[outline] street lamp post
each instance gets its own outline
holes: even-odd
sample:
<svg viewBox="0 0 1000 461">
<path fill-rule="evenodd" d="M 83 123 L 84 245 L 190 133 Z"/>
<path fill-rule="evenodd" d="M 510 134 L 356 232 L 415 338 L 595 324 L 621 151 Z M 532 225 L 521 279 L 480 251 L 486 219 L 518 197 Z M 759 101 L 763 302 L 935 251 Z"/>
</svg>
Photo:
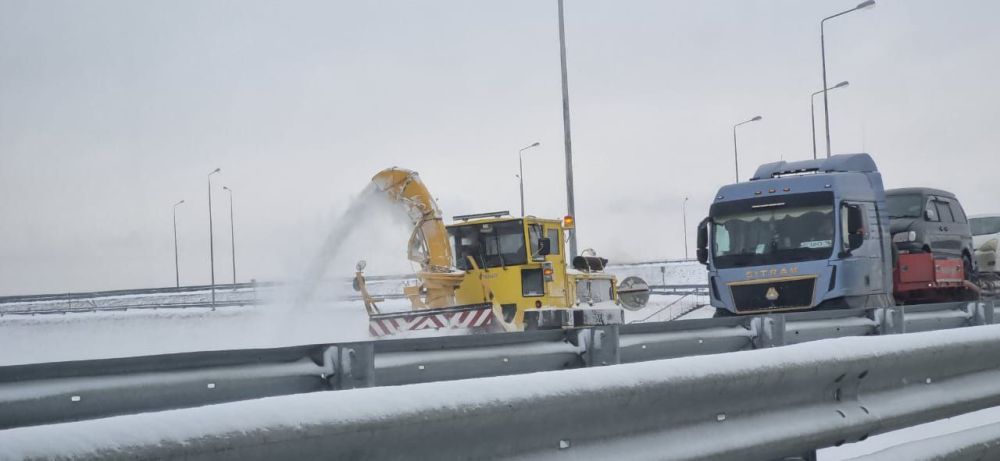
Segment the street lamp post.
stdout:
<svg viewBox="0 0 1000 461">
<path fill-rule="evenodd" d="M 682 218 L 684 234 L 683 233 L 684 239 L 684 257 L 686 261 L 688 258 L 688 239 L 687 235 L 686 214 L 686 204 L 690 197 L 685 196 L 683 201 L 682 208 Z"/>
<path fill-rule="evenodd" d="M 567 68 L 563 6 L 563 0 L 557 0 L 558 10 L 558 23 L 560 50 L 561 78 L 564 130 L 565 159 L 566 167 L 567 207 L 568 214 L 575 222 L 576 218 L 575 211 L 572 154 L 572 149 L 570 129 L 570 121 Z M 570 260 L 577 255 L 577 250 L 576 225 L 568 230 Z"/>
<path fill-rule="evenodd" d="M 215 170 L 208 174 L 208 202 L 209 218 L 210 240 L 210 263 L 211 285 L 211 305 L 214 310 L 215 306 L 215 290 L 214 267 L 214 236 L 212 218 L 212 196 L 211 194 L 212 190 L 211 179 L 212 175 L 220 172 L 222 168 L 216 168 Z"/>
<path fill-rule="evenodd" d="M 849 10 L 844 11 L 825 18 L 821 20 L 821 51 L 823 86 L 824 113 L 827 157 L 829 158 L 831 154 L 830 130 L 828 104 L 828 90 L 825 56 L 825 34 L 824 29 L 825 21 L 841 16 L 845 14 L 874 6 L 875 0 L 866 0 L 855 7 Z"/>
<path fill-rule="evenodd" d="M 175 261 L 175 286 L 179 288 L 179 269 L 178 246 L 177 232 L 176 219 L 176 207 L 186 202 L 183 200 L 181 200 L 173 205 L 173 229 L 174 239 Z"/>
<path fill-rule="evenodd" d="M 824 90 L 820 90 L 815 92 L 811 94 L 811 120 L 812 134 L 813 148 L 814 160 L 817 159 L 817 151 L 815 127 L 814 104 L 814 100 L 816 95 L 824 92 Z M 830 88 L 825 89 L 828 90 L 848 87 L 849 83 L 848 81 L 843 81 Z"/>
<path fill-rule="evenodd" d="M 538 142 L 534 142 L 534 143 L 519 150 L 518 154 L 519 156 L 519 172 L 518 179 L 519 177 L 520 195 L 520 206 L 521 216 L 524 217 L 525 215 L 524 189 L 523 186 L 524 185 L 523 178 L 523 151 L 527 150 L 531 148 L 539 146 L 541 144 Z"/>
<path fill-rule="evenodd" d="M 738 153 L 737 141 L 736 132 L 736 128 L 740 126 L 748 123 L 757 121 L 762 120 L 762 116 L 758 115 L 750 119 L 738 123 L 733 126 L 734 154 L 736 181 L 736 182 L 739 183 Z"/>
<path fill-rule="evenodd" d="M 235 289 L 236 281 L 236 273 L 235 250 L 234 228 L 233 209 L 233 193 L 232 189 L 227 187 L 228 186 L 223 186 L 223 189 L 227 191 L 229 195 L 231 235 L 232 268 L 233 278 L 233 284 Z"/>
</svg>

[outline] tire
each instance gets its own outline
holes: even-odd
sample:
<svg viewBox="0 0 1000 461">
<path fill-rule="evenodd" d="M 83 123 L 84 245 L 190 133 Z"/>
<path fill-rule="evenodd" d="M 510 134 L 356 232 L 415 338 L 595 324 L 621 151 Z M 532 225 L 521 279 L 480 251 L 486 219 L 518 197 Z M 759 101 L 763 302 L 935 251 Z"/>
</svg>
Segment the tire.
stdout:
<svg viewBox="0 0 1000 461">
<path fill-rule="evenodd" d="M 964 277 L 966 281 L 972 281 L 974 277 L 973 268 L 972 264 L 971 259 L 967 254 L 963 254 L 962 259 L 963 259 L 963 263 Z"/>
</svg>

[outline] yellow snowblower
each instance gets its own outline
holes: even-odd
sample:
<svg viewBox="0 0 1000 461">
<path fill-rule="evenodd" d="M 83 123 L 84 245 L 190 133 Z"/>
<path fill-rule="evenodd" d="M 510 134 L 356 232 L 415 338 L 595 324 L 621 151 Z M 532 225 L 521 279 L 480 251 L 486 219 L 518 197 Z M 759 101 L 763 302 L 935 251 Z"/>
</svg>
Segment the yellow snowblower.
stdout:
<svg viewBox="0 0 1000 461">
<path fill-rule="evenodd" d="M 589 252 L 574 258 L 572 270 L 566 263 L 565 233 L 574 226 L 571 216 L 561 220 L 530 217 L 512 217 L 507 211 L 453 217 L 455 223 L 445 226 L 440 209 L 415 171 L 389 167 L 372 178 L 375 188 L 406 210 L 414 226 L 408 245 L 408 258 L 420 265 L 416 285 L 404 287 L 412 309 L 404 312 L 382 312 L 378 306 L 379 300 L 369 294 L 365 282 L 363 261 L 358 264 L 354 286 L 360 292 L 370 319 L 369 330 L 372 336 L 385 336 L 413 330 L 434 329 L 466 329 L 472 332 L 510 331 L 580 327 L 623 323 L 623 306 L 632 310 L 643 307 L 648 299 L 649 288 L 641 279 L 630 276 L 620 288 L 615 276 L 603 271 L 608 261 Z"/>
</svg>

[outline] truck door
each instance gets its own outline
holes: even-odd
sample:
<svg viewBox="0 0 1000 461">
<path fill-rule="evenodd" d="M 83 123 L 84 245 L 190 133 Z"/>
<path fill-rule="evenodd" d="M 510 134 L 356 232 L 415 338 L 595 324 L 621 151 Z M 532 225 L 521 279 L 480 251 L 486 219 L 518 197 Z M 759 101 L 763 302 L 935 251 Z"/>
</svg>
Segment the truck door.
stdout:
<svg viewBox="0 0 1000 461">
<path fill-rule="evenodd" d="M 881 238 L 882 232 L 874 203 L 868 202 L 843 202 L 841 206 L 841 248 L 849 248 L 850 235 L 861 236 L 860 246 L 854 249 L 842 260 L 843 274 L 845 286 L 856 286 L 861 291 L 880 293 L 885 289 L 884 284 L 885 278 Z M 858 207 L 861 212 L 862 222 L 852 225 L 847 222 L 848 207 Z"/>
<path fill-rule="evenodd" d="M 871 271 L 870 276 L 866 281 L 866 285 L 874 292 L 882 292 L 886 287 L 884 286 L 885 276 L 885 265 L 882 258 L 891 258 L 891 255 L 883 255 L 882 236 L 883 232 L 875 204 L 874 202 L 862 202 L 858 204 L 863 208 L 864 212 L 865 221 L 864 225 L 866 230 L 864 241 L 860 249 L 860 253 L 869 259 L 869 266 Z"/>
<path fill-rule="evenodd" d="M 566 292 L 565 285 L 565 275 L 561 234 L 558 225 L 547 223 L 531 223 L 528 227 L 528 236 L 531 253 L 531 261 L 542 265 L 541 270 L 545 296 L 557 298 L 565 297 Z M 540 254 L 539 240 L 544 238 L 549 240 L 549 254 Z"/>
<path fill-rule="evenodd" d="M 563 298 L 565 303 L 567 294 L 566 291 L 567 284 L 566 275 L 566 270 L 567 265 L 565 257 L 563 234 L 561 228 L 556 224 L 546 224 L 544 228 L 545 236 L 550 240 L 550 254 L 545 257 L 546 261 L 551 264 L 552 269 L 552 273 L 546 276 L 547 289 L 551 297 Z"/>
</svg>

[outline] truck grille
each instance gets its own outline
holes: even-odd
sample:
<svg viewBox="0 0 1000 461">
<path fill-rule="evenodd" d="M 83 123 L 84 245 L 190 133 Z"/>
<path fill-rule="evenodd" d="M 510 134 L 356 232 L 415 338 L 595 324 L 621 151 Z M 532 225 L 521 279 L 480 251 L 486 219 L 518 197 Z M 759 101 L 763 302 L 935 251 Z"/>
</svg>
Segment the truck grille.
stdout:
<svg viewBox="0 0 1000 461">
<path fill-rule="evenodd" d="M 757 283 L 735 284 L 730 285 L 731 292 L 735 303 L 736 312 L 757 311 L 775 309 L 806 308 L 811 307 L 816 278 L 812 277 L 800 279 L 786 280 L 775 280 Z M 772 287 L 777 294 L 777 298 L 772 300 L 768 299 L 767 294 Z"/>
</svg>

